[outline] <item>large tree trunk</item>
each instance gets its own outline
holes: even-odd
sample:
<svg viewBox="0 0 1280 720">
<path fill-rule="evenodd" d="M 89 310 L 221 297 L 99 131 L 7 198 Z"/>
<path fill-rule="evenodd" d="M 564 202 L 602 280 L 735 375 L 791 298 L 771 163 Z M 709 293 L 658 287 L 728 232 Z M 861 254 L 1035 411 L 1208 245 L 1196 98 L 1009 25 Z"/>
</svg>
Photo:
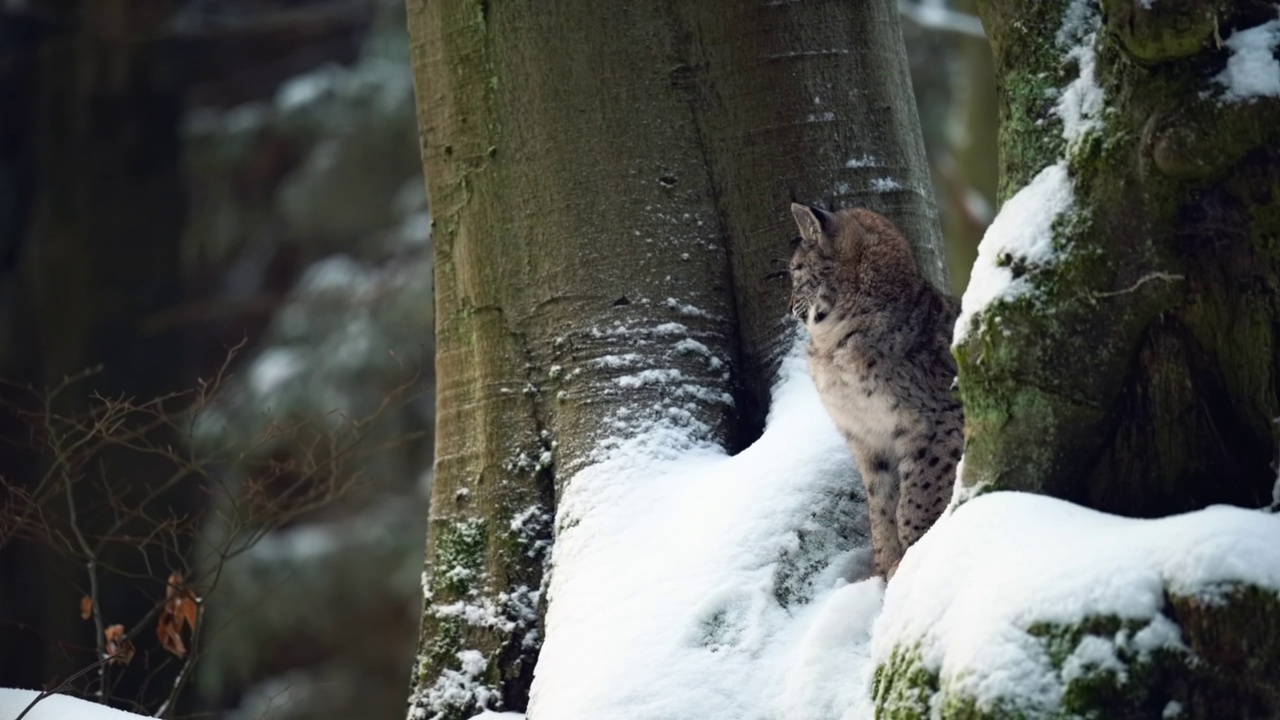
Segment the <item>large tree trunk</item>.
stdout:
<svg viewBox="0 0 1280 720">
<path fill-rule="evenodd" d="M 1255 507 L 1269 503 L 1275 476 L 1278 363 L 1280 192 L 1280 97 L 1231 98 L 1217 78 L 1234 53 L 1232 37 L 1276 17 L 1274 3 L 1105 1 L 1101 11 L 1083 0 L 1026 3 L 1016 0 L 985 0 L 980 7 L 994 50 L 1001 96 L 1001 198 L 1012 204 L 1055 190 L 1060 200 L 1049 253 L 1028 248 L 1013 228 L 989 237 L 988 257 L 974 270 L 1011 281 L 1003 294 L 984 306 L 956 349 L 968 426 L 963 481 L 966 485 L 1039 491 L 1124 515 L 1159 516 L 1222 502 Z"/>
<path fill-rule="evenodd" d="M 791 195 L 873 207 L 891 216 L 907 231 L 931 280 L 945 287 L 938 231 L 894 5 L 890 2 L 617 4 L 410 0 L 409 17 L 436 251 L 438 423 L 420 658 L 413 676 L 413 711 L 427 717 L 462 718 L 479 706 L 524 709 L 540 639 L 541 598 L 556 502 L 576 472 L 609 452 L 608 438 L 626 440 L 675 423 L 691 441 L 739 448 L 758 433 L 777 361 L 790 342 L 785 322 L 786 282 L 768 277 L 782 269 L 792 231 L 785 211 Z"/>
</svg>

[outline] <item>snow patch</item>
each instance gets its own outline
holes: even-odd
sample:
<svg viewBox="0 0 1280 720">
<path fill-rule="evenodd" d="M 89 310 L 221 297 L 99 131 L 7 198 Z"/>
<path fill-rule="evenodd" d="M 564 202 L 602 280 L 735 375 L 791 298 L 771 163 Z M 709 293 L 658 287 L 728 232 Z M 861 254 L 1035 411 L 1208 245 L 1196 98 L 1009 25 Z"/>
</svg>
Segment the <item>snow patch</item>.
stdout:
<svg viewBox="0 0 1280 720">
<path fill-rule="evenodd" d="M 639 363 L 642 358 L 638 353 L 626 353 L 624 354 L 601 356 L 592 362 L 601 368 L 620 369 L 633 366 Z"/>
<path fill-rule="evenodd" d="M 1065 11 L 1063 20 L 1055 39 L 1057 46 L 1065 51 L 1066 59 L 1075 62 L 1078 68 L 1078 76 L 1063 89 L 1056 106 L 1056 112 L 1063 122 L 1063 137 L 1067 140 L 1069 151 L 1090 131 L 1100 128 L 1100 118 L 1104 105 L 1104 94 L 1096 78 L 1096 53 L 1094 47 L 1101 18 L 1088 0 L 1074 0 Z"/>
<path fill-rule="evenodd" d="M 461 665 L 459 670 L 444 669 L 433 685 L 411 699 L 411 708 L 407 717 L 411 720 L 441 720 L 445 715 L 445 709 L 428 716 L 428 708 L 452 708 L 465 707 L 472 702 L 484 707 L 501 701 L 501 693 L 497 688 L 482 682 L 481 678 L 488 666 L 488 660 L 478 650 L 464 650 L 455 654 Z"/>
<path fill-rule="evenodd" d="M 885 177 L 883 178 L 876 178 L 871 181 L 871 189 L 876 192 L 885 192 L 902 189 L 902 185 L 892 178 Z"/>
<path fill-rule="evenodd" d="M 1031 266 L 1045 266 L 1057 259 L 1053 244 L 1053 222 L 1073 207 L 1074 192 L 1065 164 L 1061 162 L 1045 168 L 1030 183 L 1009 199 L 985 233 L 980 245 L 969 283 L 962 298 L 961 310 L 955 326 L 953 344 L 961 345 L 971 330 L 976 316 L 993 303 L 1002 301 L 1006 302 L 1031 292 L 1032 286 L 1025 277 Z M 1016 266 L 1020 274 L 1013 274 Z"/>
<path fill-rule="evenodd" d="M 862 156 L 849 159 L 844 166 L 849 169 L 880 166 L 880 161 L 876 158 L 867 154 L 863 154 Z"/>
<path fill-rule="evenodd" d="M 788 720 L 867 720 L 874 715 L 871 698 L 872 665 L 870 661 L 870 640 L 872 627 L 883 603 L 884 583 L 879 577 L 837 588 L 814 612 L 814 618 L 798 645 L 785 677 L 781 706 L 782 716 Z"/>
<path fill-rule="evenodd" d="M 1221 98 L 1228 102 L 1252 101 L 1264 97 L 1280 97 L 1280 61 L 1275 56 L 1280 40 L 1280 18 L 1248 29 L 1236 31 L 1226 39 L 1225 45 L 1231 52 L 1225 69 L 1213 79 L 1225 88 Z"/>
<path fill-rule="evenodd" d="M 25 720 L 134 720 L 148 717 L 126 712 L 68 695 L 54 694 L 43 699 L 25 716 Z M 0 688 L 0 718 L 16 718 L 41 693 L 33 690 L 11 689 Z"/>
<path fill-rule="evenodd" d="M 651 385 L 658 385 L 667 384 L 682 379 L 682 374 L 678 369 L 670 368 L 662 369 L 649 369 L 630 375 L 615 378 L 614 382 L 622 388 L 633 389 Z"/>
<path fill-rule="evenodd" d="M 684 303 L 673 297 L 669 297 L 664 301 L 664 305 L 674 310 L 679 314 L 686 317 L 690 317 L 709 318 L 714 319 L 713 315 L 691 304 Z"/>
</svg>

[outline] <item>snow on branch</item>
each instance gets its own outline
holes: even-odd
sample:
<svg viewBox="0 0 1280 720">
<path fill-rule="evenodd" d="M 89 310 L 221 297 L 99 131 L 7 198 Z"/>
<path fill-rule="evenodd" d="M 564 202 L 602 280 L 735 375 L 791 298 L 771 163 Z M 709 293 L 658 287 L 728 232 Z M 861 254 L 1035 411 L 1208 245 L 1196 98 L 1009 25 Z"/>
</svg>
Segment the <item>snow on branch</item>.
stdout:
<svg viewBox="0 0 1280 720">
<path fill-rule="evenodd" d="M 1280 97 L 1280 61 L 1274 56 L 1280 44 L 1280 18 L 1251 28 L 1236 31 L 1227 38 L 1224 44 L 1231 52 L 1224 70 L 1213 79 L 1224 88 L 1222 99 L 1228 102 L 1250 101 L 1265 97 Z"/>
</svg>

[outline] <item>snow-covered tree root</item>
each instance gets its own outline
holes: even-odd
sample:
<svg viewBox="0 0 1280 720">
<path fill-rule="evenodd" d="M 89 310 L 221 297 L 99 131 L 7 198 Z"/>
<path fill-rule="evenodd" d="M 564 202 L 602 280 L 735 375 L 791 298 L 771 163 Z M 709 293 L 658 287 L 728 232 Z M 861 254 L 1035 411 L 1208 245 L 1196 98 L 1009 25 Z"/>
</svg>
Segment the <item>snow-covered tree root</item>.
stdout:
<svg viewBox="0 0 1280 720">
<path fill-rule="evenodd" d="M 1277 717 L 1280 703 L 1280 516 L 1221 506 L 1153 521 L 1115 517 L 1042 496 L 998 491 L 959 506 L 911 550 L 890 587 L 874 635 L 876 719 L 881 720 L 947 720 L 1109 718 L 1176 718 Z"/>
</svg>

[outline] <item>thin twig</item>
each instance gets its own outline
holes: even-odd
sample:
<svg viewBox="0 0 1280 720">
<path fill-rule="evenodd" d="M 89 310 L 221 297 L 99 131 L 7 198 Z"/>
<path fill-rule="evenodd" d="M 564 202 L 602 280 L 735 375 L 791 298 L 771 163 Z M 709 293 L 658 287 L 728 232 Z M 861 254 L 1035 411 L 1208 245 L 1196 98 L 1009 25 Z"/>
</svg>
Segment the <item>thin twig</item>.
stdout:
<svg viewBox="0 0 1280 720">
<path fill-rule="evenodd" d="M 55 687 L 41 692 L 19 713 L 15 720 L 22 720 L 41 701 L 64 690 L 71 689 L 71 683 L 100 666 L 107 664 L 123 651 L 104 657 L 69 676 Z"/>
<path fill-rule="evenodd" d="M 1100 298 L 1116 296 L 1133 292 L 1148 282 L 1155 280 L 1161 280 L 1169 282 L 1180 281 L 1185 279 L 1184 275 L 1179 275 L 1161 272 L 1152 272 L 1140 278 L 1130 286 L 1119 290 L 1103 292 L 1091 293 L 1093 298 Z"/>
</svg>

